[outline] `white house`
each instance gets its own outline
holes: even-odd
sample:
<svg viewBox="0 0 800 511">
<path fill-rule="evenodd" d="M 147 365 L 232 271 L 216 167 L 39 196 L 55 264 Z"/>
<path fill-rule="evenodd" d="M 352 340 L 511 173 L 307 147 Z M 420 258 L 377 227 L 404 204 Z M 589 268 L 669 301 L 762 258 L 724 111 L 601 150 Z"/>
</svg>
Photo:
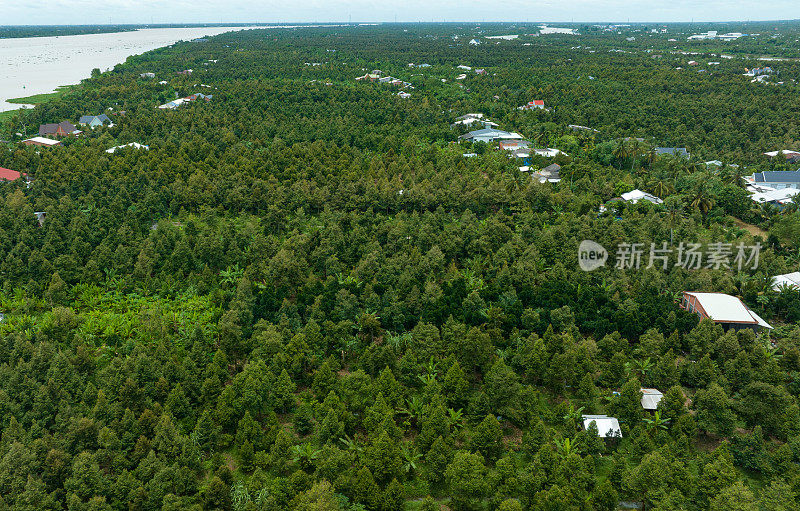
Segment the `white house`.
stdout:
<svg viewBox="0 0 800 511">
<path fill-rule="evenodd" d="M 621 198 L 627 202 L 634 204 L 638 203 L 641 200 L 645 200 L 655 204 L 662 204 L 663 200 L 651 194 L 642 191 L 638 189 L 625 193 L 621 194 Z"/>
<path fill-rule="evenodd" d="M 567 156 L 569 155 L 558 149 L 554 148 L 548 148 L 544 149 L 533 149 L 534 153 L 540 156 L 552 158 L 560 154 Z"/>
<path fill-rule="evenodd" d="M 618 420 L 618 419 L 604 415 L 583 415 L 582 418 L 583 424 L 585 429 L 588 429 L 591 423 L 595 423 L 598 431 L 598 436 L 602 438 L 621 438 L 622 434 Z"/>
<path fill-rule="evenodd" d="M 641 388 L 640 390 L 642 394 L 641 403 L 642 407 L 646 410 L 656 410 L 660 401 L 663 397 L 662 393 L 656 389 L 650 388 Z"/>
<path fill-rule="evenodd" d="M 750 179 L 750 182 L 756 185 L 764 186 L 778 190 L 787 188 L 800 189 L 800 169 L 793 171 L 766 171 L 753 174 Z"/>
<path fill-rule="evenodd" d="M 480 141 L 488 143 L 498 140 L 512 140 L 516 139 L 520 140 L 524 138 L 519 133 L 507 132 L 491 128 L 485 128 L 487 129 L 478 130 L 470 132 L 459 137 L 461 140 L 465 140 L 473 142 L 478 142 Z"/>
<path fill-rule="evenodd" d="M 480 45 L 480 41 L 476 39 L 472 39 L 469 41 L 469 45 L 475 46 Z"/>
<path fill-rule="evenodd" d="M 772 329 L 773 327 L 751 310 L 737 297 L 721 293 L 689 292 L 684 292 L 680 307 L 688 311 L 695 313 L 702 318 L 709 318 L 715 323 L 722 325 L 726 330 L 731 328 L 735 330 L 750 329 L 757 331 L 762 328 Z"/>
<path fill-rule="evenodd" d="M 127 144 L 116 146 L 106 150 L 105 152 L 111 154 L 115 153 L 117 150 L 129 147 L 136 149 L 140 149 L 149 150 L 149 146 L 137 143 L 138 142 L 132 142 Z"/>
<path fill-rule="evenodd" d="M 796 188 L 770 189 L 762 188 L 761 191 L 756 191 L 751 195 L 751 199 L 755 202 L 760 203 L 771 203 L 780 206 L 793 203 L 795 199 L 800 193 L 800 189 Z"/>
<path fill-rule="evenodd" d="M 776 291 L 781 291 L 785 287 L 787 287 L 800 290 L 800 271 L 782 275 L 778 275 L 773 278 L 773 282 L 772 289 Z"/>
</svg>

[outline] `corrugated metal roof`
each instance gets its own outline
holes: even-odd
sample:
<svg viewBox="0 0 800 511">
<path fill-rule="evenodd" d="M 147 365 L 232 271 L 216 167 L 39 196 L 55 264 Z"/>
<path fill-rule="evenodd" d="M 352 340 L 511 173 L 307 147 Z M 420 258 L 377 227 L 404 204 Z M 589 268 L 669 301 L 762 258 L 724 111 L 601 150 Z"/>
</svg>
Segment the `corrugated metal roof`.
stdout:
<svg viewBox="0 0 800 511">
<path fill-rule="evenodd" d="M 622 437 L 622 433 L 617 419 L 603 415 L 583 415 L 582 417 L 584 428 L 587 429 L 593 421 L 598 429 L 598 437 Z"/>
<path fill-rule="evenodd" d="M 659 403 L 663 397 L 662 393 L 656 389 L 648 388 L 640 388 L 643 395 L 641 401 L 642 407 L 647 410 L 656 410 Z"/>
<path fill-rule="evenodd" d="M 749 309 L 740 299 L 726 294 L 718 293 L 710 293 L 686 292 L 687 295 L 694 296 L 710 318 L 716 322 L 748 324 L 756 324 L 770 329 L 773 328 L 754 312 Z"/>
</svg>

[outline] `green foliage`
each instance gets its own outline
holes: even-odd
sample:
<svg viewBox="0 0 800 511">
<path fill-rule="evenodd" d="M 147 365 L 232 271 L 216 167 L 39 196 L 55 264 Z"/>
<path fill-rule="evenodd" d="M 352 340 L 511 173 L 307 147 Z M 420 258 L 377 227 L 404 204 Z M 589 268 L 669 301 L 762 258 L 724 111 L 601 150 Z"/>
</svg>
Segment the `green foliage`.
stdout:
<svg viewBox="0 0 800 511">
<path fill-rule="evenodd" d="M 35 183 L 0 183 L 0 313 L 0 509 L 439 509 L 615 509 L 618 501 L 645 502 L 648 509 L 796 509 L 800 450 L 800 307 L 796 291 L 772 289 L 772 277 L 798 269 L 797 208 L 754 205 L 742 186 L 744 173 L 794 168 L 761 153 L 780 148 L 797 149 L 796 102 L 800 65 L 792 60 L 775 60 L 783 85 L 750 84 L 741 69 L 761 65 L 752 55 L 796 57 L 797 22 L 732 24 L 728 30 L 766 34 L 722 46 L 716 41 L 668 41 L 673 32 L 701 30 L 699 24 L 641 37 L 643 26 L 617 27 L 622 34 L 580 24 L 580 48 L 573 37 L 524 35 L 463 50 L 474 29 L 430 24 L 256 30 L 225 34 L 203 43 L 181 43 L 131 58 L 34 108 L 0 118 L 0 166 L 28 173 Z M 496 144 L 456 142 L 463 131 L 450 125 L 466 112 L 480 112 L 539 147 L 558 147 L 570 156 L 530 158 L 529 168 L 561 164 L 561 183 L 538 183 Z M 646 268 L 649 245 L 718 242 L 762 246 L 759 268 L 683 269 Z M 681 309 L 676 299 L 686 289 L 735 295 L 775 327 L 768 332 L 728 329 Z M 105 111 L 114 115 L 114 127 L 96 128 L 51 150 L 20 145 L 38 125 Z M 642 269 L 580 271 L 574 259 L 581 239 L 594 239 L 612 253 L 620 242 L 643 243 Z M 413 83 L 412 97 L 401 101 L 386 84 L 352 81 L 373 67 Z M 610 441 L 582 423 L 586 413 L 618 417 L 624 435 Z M 705 74 L 683 65 L 684 51 L 733 55 Z M 598 206 L 636 187 L 666 199 L 662 205 L 611 203 L 603 215 Z M 200 83 L 214 87 L 214 98 L 165 112 L 152 106 L 199 91 Z M 654 414 L 641 407 L 641 387 L 656 387 L 665 394 Z M 694 156 L 688 160 L 656 155 L 656 145 L 686 145 Z M 458 64 L 484 67 L 488 72 L 453 81 Z M 517 110 L 533 98 L 545 98 L 547 111 Z M 104 150 L 134 141 L 149 145 L 150 150 Z M 45 29 L 10 27 L 0 33 L 41 35 Z M 509 33 L 508 24 L 484 24 L 486 35 Z M 713 158 L 740 166 L 701 165 Z M 407 62 L 430 63 L 422 75 Z M 151 70 L 160 80 L 138 79 Z M 48 213 L 41 226 L 33 211 Z M 191 78 L 174 72 L 194 68 Z"/>
</svg>

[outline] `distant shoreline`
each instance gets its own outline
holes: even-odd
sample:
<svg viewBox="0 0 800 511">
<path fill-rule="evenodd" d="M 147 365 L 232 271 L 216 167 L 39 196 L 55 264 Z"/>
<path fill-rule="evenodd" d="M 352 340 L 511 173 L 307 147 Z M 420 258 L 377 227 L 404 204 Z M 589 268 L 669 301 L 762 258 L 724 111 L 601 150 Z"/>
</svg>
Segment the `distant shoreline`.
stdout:
<svg viewBox="0 0 800 511">
<path fill-rule="evenodd" d="M 185 24 L 167 23 L 163 24 L 128 24 L 106 25 L 0 25 L 0 39 L 9 39 L 39 37 L 52 37 L 129 32 L 144 29 L 190 28 L 247 27 L 277 27 L 283 25 L 298 25 L 287 23 L 207 23 Z"/>
</svg>

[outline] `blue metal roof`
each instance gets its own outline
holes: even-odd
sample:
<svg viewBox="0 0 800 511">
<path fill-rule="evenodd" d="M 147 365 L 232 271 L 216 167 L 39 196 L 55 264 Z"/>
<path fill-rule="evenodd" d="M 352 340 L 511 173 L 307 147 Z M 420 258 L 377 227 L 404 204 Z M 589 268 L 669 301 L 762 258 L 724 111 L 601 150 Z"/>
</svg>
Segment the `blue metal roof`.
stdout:
<svg viewBox="0 0 800 511">
<path fill-rule="evenodd" d="M 755 182 L 764 183 L 774 182 L 781 183 L 800 183 L 800 169 L 793 171 L 766 171 L 754 174 Z"/>
</svg>

